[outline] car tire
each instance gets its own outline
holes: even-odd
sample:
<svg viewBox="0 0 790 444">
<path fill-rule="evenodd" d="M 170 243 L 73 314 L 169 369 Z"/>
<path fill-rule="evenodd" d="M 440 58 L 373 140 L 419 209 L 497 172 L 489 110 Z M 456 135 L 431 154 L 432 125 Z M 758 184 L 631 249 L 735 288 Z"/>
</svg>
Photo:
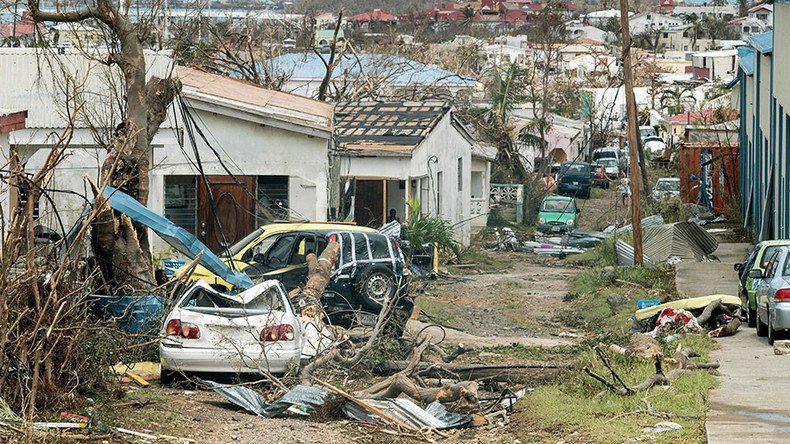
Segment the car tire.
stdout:
<svg viewBox="0 0 790 444">
<path fill-rule="evenodd" d="M 756 315 L 756 332 L 758 337 L 765 337 L 767 334 L 768 327 L 766 323 L 763 323 L 761 319 L 760 320 L 759 315 Z"/>
<path fill-rule="evenodd" d="M 169 385 L 174 383 L 180 381 L 181 377 L 181 374 L 175 371 L 166 369 L 161 369 L 160 374 L 160 383 L 163 385 Z"/>
<path fill-rule="evenodd" d="M 398 291 L 397 284 L 393 271 L 384 266 L 373 266 L 366 269 L 359 274 L 355 283 L 355 291 L 360 303 L 365 307 L 376 312 L 381 309 L 384 298 L 392 298 Z"/>
<path fill-rule="evenodd" d="M 749 304 L 748 299 L 747 302 L 747 307 L 746 311 L 747 323 L 748 327 L 753 328 L 757 327 L 756 326 L 756 317 L 757 319 L 756 309 L 752 309 Z"/>
</svg>

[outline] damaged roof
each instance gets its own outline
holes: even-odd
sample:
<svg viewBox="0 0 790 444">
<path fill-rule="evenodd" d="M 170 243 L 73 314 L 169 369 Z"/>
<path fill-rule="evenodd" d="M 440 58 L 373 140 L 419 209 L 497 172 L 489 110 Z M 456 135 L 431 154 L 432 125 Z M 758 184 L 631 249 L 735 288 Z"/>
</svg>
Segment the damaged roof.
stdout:
<svg viewBox="0 0 790 444">
<path fill-rule="evenodd" d="M 275 90 L 267 89 L 252 83 L 205 72 L 177 65 L 176 72 L 183 85 L 182 93 L 188 102 L 200 101 L 278 121 L 294 124 L 326 132 L 331 132 L 333 106 L 329 103 Z"/>
<path fill-rule="evenodd" d="M 335 111 L 335 131 L 338 147 L 350 149 L 403 152 L 412 150 L 421 143 L 441 119 L 450 109 L 449 103 L 439 101 L 413 102 L 385 102 L 362 101 L 358 102 L 348 102 L 337 104 Z"/>
</svg>

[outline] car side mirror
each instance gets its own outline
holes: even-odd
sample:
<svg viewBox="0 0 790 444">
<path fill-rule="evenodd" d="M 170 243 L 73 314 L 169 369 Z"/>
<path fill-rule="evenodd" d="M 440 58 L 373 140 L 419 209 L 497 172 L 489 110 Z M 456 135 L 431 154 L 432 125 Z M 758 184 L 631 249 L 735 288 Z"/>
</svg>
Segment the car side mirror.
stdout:
<svg viewBox="0 0 790 444">
<path fill-rule="evenodd" d="M 264 254 L 260 253 L 258 253 L 253 256 L 253 261 L 257 263 L 263 263 L 265 259 L 265 258 Z"/>
<path fill-rule="evenodd" d="M 581 211 L 581 210 L 580 208 L 576 208 L 576 211 L 575 211 L 578 215 Z"/>
<path fill-rule="evenodd" d="M 733 270 L 736 271 L 741 271 L 741 268 L 742 270 L 744 264 L 742 263 L 735 263 L 733 266 Z"/>
<path fill-rule="evenodd" d="M 750 278 L 757 279 L 761 279 L 764 277 L 763 272 L 762 270 L 756 269 L 751 269 L 748 274 Z"/>
</svg>

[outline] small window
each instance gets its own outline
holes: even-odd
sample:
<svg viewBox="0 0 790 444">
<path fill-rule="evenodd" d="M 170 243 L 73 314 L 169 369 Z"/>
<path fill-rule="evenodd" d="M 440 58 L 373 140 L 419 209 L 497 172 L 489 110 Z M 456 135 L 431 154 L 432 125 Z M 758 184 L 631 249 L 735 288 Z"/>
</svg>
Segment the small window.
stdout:
<svg viewBox="0 0 790 444">
<path fill-rule="evenodd" d="M 437 214 L 441 214 L 441 195 L 443 187 L 443 175 L 442 171 L 437 173 L 436 196 L 436 202 Z"/>
<path fill-rule="evenodd" d="M 370 259 L 368 248 L 367 241 L 364 235 L 360 233 L 354 233 L 354 246 L 356 258 L 357 261 Z"/>
<path fill-rule="evenodd" d="M 164 216 L 177 225 L 182 227 L 192 234 L 195 234 L 196 218 L 196 205 L 197 195 L 196 176 L 165 176 L 165 188 L 164 192 L 165 196 Z"/>
<path fill-rule="evenodd" d="M 341 265 L 350 263 L 353 259 L 352 254 L 353 241 L 349 233 L 342 233 L 340 237 L 341 237 L 341 248 L 342 254 L 341 261 L 342 259 Z"/>
<path fill-rule="evenodd" d="M 459 157 L 457 160 L 457 190 L 462 192 L 463 188 L 463 158 Z"/>
<path fill-rule="evenodd" d="M 380 235 L 369 235 L 370 247 L 373 259 L 390 259 L 390 253 L 386 236 Z"/>
<path fill-rule="evenodd" d="M 275 236 L 270 236 L 264 239 L 256 245 L 246 251 L 242 258 L 242 261 L 247 262 L 253 258 L 258 255 L 264 255 L 268 252 L 269 248 L 273 245 L 275 241 L 281 237 L 280 235 L 273 235 Z"/>
</svg>

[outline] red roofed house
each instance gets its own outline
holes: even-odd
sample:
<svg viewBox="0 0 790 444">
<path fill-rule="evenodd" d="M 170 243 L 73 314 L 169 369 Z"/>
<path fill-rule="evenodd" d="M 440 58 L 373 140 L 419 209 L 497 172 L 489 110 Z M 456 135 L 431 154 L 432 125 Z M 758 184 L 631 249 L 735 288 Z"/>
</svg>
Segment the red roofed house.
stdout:
<svg viewBox="0 0 790 444">
<path fill-rule="evenodd" d="M 695 111 L 687 112 L 668 117 L 669 129 L 674 140 L 682 140 L 685 134 L 686 128 L 691 125 L 701 126 L 717 124 L 734 120 L 738 118 L 739 111 L 729 108 L 717 108 L 715 109 L 706 109 Z"/>
<path fill-rule="evenodd" d="M 386 11 L 379 9 L 374 9 L 374 10 L 352 16 L 347 19 L 353 26 L 361 29 L 372 30 L 382 25 L 386 26 L 395 25 L 398 21 L 398 17 Z"/>
</svg>

